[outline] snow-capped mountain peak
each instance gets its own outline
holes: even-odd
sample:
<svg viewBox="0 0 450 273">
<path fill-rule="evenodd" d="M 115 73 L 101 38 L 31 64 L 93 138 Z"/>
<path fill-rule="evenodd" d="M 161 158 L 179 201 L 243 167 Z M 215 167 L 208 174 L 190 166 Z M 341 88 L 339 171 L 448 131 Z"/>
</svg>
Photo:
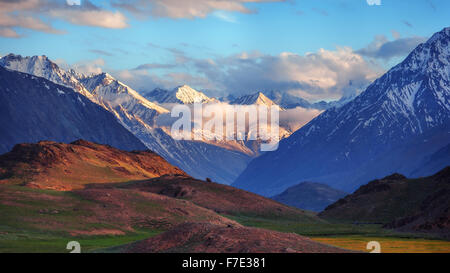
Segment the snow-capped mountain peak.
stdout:
<svg viewBox="0 0 450 273">
<path fill-rule="evenodd" d="M 440 161 L 428 169 L 423 169 L 424 163 L 430 161 L 436 153 L 450 144 L 450 28 L 446 28 L 415 48 L 404 61 L 390 70 L 370 85 L 367 89 L 354 99 L 342 106 L 330 108 L 281 142 L 277 151 L 265 154 L 253 160 L 237 180 L 235 186 L 265 194 L 279 191 L 301 180 L 312 180 L 325 183 L 350 191 L 369 180 L 397 172 L 408 176 L 417 175 L 428 175 L 446 166 L 449 162 Z"/>
<path fill-rule="evenodd" d="M 173 103 L 184 104 L 203 103 L 207 103 L 215 100 L 210 98 L 203 93 L 194 89 L 187 85 L 182 85 L 175 88 L 171 91 L 166 90 L 159 88 L 157 88 L 150 92 L 144 95 L 150 100 L 155 101 L 159 103 Z"/>
<path fill-rule="evenodd" d="M 33 75 L 38 77 L 42 77 L 58 84 L 73 88 L 76 91 L 91 99 L 92 99 L 92 96 L 77 79 L 85 76 L 80 73 L 75 73 L 74 71 L 68 72 L 62 69 L 55 63 L 48 59 L 48 57 L 44 55 L 40 56 L 22 57 L 21 55 L 9 54 L 0 59 L 0 66 L 13 70 Z"/>
<path fill-rule="evenodd" d="M 187 85 L 183 85 L 178 87 L 172 92 L 174 92 L 177 99 L 185 104 L 200 103 L 202 103 L 210 101 L 211 99 L 205 95 L 205 94 L 194 89 Z"/>
<path fill-rule="evenodd" d="M 136 108 L 143 108 L 137 111 L 147 117 L 149 116 L 145 113 L 145 109 L 155 111 L 155 114 L 167 113 L 168 110 L 154 103 L 149 101 L 138 93 L 138 92 L 116 79 L 108 73 L 102 73 L 90 76 L 83 79 L 81 81 L 86 88 L 101 102 L 110 104 L 113 107 L 120 106 L 132 112 L 135 112 Z M 154 116 L 152 113 L 152 119 Z"/>
<path fill-rule="evenodd" d="M 249 95 L 245 95 L 238 98 L 231 102 L 231 104 L 242 105 L 264 105 L 269 107 L 274 106 L 279 108 L 279 111 L 283 109 L 275 103 L 261 92 L 257 92 Z"/>
</svg>

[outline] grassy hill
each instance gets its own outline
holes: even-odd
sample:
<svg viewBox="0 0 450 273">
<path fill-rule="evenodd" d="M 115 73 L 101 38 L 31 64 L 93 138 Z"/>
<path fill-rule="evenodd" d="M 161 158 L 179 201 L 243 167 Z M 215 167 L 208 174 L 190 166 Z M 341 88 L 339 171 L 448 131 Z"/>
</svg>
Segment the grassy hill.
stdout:
<svg viewBox="0 0 450 273">
<path fill-rule="evenodd" d="M 211 225 L 213 230 L 229 226 L 244 228 L 241 224 L 231 218 L 243 215 L 260 217 L 264 219 L 288 219 L 296 222 L 315 223 L 323 221 L 312 213 L 282 205 L 270 199 L 224 185 L 193 179 L 152 152 L 124 152 L 108 146 L 82 141 L 78 141 L 70 144 L 47 142 L 17 145 L 11 152 L 0 156 L 0 252 L 66 252 L 65 243 L 74 240 L 81 241 L 85 251 L 92 251 L 116 246 L 148 238 L 157 234 L 174 229 L 179 225 L 187 223 Z M 260 234 L 257 229 L 249 229 L 250 234 Z M 273 231 L 267 230 L 262 234 L 272 236 Z M 245 241 L 241 248 L 246 248 Z"/>
<path fill-rule="evenodd" d="M 319 216 L 325 219 L 352 222 L 366 222 L 383 224 L 387 227 L 407 231 L 416 232 L 435 233 L 445 235 L 450 233 L 450 166 L 432 176 L 415 179 L 409 179 L 399 174 L 395 174 L 382 179 L 373 181 L 361 187 L 353 193 L 327 207 Z"/>
<path fill-rule="evenodd" d="M 18 144 L 9 152 L 0 156 L 0 183 L 18 183 L 31 187 L 44 189 L 65 190 L 82 189 L 86 183 L 101 183 L 122 182 L 152 178 L 167 174 L 185 174 L 182 170 L 171 165 L 158 155 L 150 151 L 127 152 L 105 145 L 97 144 L 81 140 L 68 144 L 46 141 L 33 144 Z"/>
</svg>

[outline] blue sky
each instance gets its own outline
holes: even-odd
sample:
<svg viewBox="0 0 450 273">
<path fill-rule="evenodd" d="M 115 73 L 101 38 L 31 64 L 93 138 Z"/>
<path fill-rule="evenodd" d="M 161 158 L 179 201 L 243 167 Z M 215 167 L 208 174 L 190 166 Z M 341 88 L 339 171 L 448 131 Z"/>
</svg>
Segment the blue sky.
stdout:
<svg viewBox="0 0 450 273">
<path fill-rule="evenodd" d="M 369 5 L 367 0 L 317 0 L 265 1 L 231 0 L 220 1 L 202 0 L 183 0 L 81 1 L 81 6 L 69 6 L 63 1 L 41 0 L 21 0 L 13 6 L 6 1 L 0 0 L 0 14 L 4 19 L 0 21 L 0 54 L 14 53 L 27 56 L 44 54 L 64 67 L 73 67 L 84 72 L 107 71 L 137 89 L 150 89 L 158 86 L 169 88 L 185 83 L 214 95 L 237 94 L 275 89 L 295 94 L 311 100 L 336 99 L 355 88 L 361 89 L 391 66 L 398 62 L 415 46 L 443 28 L 449 26 L 450 0 L 381 0 L 379 5 Z M 357 84 L 347 86 L 350 81 Z"/>
</svg>

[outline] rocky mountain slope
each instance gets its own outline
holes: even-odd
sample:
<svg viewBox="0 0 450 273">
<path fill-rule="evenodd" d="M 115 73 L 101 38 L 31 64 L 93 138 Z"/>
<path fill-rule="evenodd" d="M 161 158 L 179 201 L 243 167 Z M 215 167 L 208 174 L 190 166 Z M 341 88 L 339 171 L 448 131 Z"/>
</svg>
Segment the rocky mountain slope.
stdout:
<svg viewBox="0 0 450 273">
<path fill-rule="evenodd" d="M 73 70 L 66 71 L 62 69 L 60 69 L 58 65 L 50 61 L 46 55 L 41 56 L 23 57 L 19 55 L 9 54 L 0 59 L 0 66 L 13 70 L 33 75 L 44 78 L 58 84 L 73 88 L 75 91 L 79 92 L 90 99 L 92 99 L 91 95 L 79 81 L 84 75 L 78 73 Z"/>
<path fill-rule="evenodd" d="M 427 170 L 417 171 L 424 160 L 450 143 L 450 28 L 446 28 L 432 37 L 425 43 L 418 46 L 407 58 L 369 86 L 363 93 L 342 107 L 329 109 L 281 142 L 277 151 L 267 153 L 251 162 L 247 168 L 234 183 L 235 186 L 266 195 L 272 195 L 282 191 L 300 180 L 305 180 L 321 182 L 346 191 L 352 191 L 367 181 L 396 172 L 417 176 L 430 175 Z M 442 169 L 446 165 L 434 166 Z M 450 162 L 443 162 L 439 164 L 449 164 Z"/>
<path fill-rule="evenodd" d="M 34 142 L 42 140 L 53 140 L 67 143 L 82 138 L 99 143 L 111 145 L 126 150 L 143 150 L 147 148 L 118 122 L 113 115 L 81 94 L 76 92 L 71 88 L 56 84 L 46 79 L 19 72 L 8 70 L 0 66 L 0 121 L 1 125 L 0 142 L 0 153 L 4 153 L 12 149 L 15 144 L 22 142 Z"/>
</svg>

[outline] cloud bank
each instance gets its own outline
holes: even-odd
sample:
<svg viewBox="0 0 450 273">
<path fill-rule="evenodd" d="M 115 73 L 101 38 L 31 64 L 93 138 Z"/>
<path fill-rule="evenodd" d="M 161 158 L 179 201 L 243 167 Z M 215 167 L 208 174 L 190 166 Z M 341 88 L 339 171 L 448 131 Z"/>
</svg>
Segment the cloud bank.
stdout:
<svg viewBox="0 0 450 273">
<path fill-rule="evenodd" d="M 223 11 L 245 13 L 254 13 L 255 11 L 248 8 L 245 4 L 248 3 L 276 2 L 282 2 L 285 0 L 203 0 L 113 0 L 113 6 L 124 9 L 140 17 L 146 17 L 150 16 L 155 17 L 166 17 L 178 19 L 183 18 L 203 18 L 214 12 Z"/>
<path fill-rule="evenodd" d="M 390 60 L 391 58 L 404 56 L 408 54 L 416 47 L 421 43 L 425 42 L 427 38 L 421 37 L 416 37 L 400 38 L 398 33 L 393 32 L 396 34 L 393 36 L 398 37 L 393 41 L 389 41 L 385 35 L 379 35 L 374 38 L 373 42 L 369 44 L 366 48 L 359 49 L 355 52 L 361 55 L 374 58 L 379 58 L 385 60 Z"/>
<path fill-rule="evenodd" d="M 231 94 L 238 96 L 258 91 L 267 92 L 274 90 L 284 92 L 303 97 L 312 101 L 326 99 L 338 99 L 342 96 L 352 94 L 364 88 L 383 72 L 383 69 L 374 63 L 368 61 L 348 47 L 339 47 L 333 51 L 321 49 L 316 52 L 303 55 L 287 52 L 276 55 L 263 54 L 257 51 L 249 52 L 243 52 L 230 56 L 202 59 L 191 58 L 178 51 L 173 53 L 177 57 L 175 62 L 170 64 L 157 64 L 153 63 L 139 65 L 135 69 L 111 72 L 123 81 L 128 83 L 136 89 L 141 90 L 149 90 L 155 87 L 162 87 L 170 89 L 178 85 L 187 84 L 204 91 L 210 95 L 221 96 Z M 160 71 L 156 74 L 155 69 L 163 69 L 170 68 L 166 73 Z"/>
<path fill-rule="evenodd" d="M 97 6 L 86 0 L 82 1 L 78 6 L 73 1 L 69 3 L 65 1 L 47 0 L 21 0 L 17 1 L 5 0 L 0 0 L 0 36 L 11 38 L 19 38 L 23 36 L 18 30 L 30 30 L 58 34 L 64 33 L 63 30 L 54 29 L 51 23 L 51 19 L 60 19 L 72 24 L 108 28 L 124 28 L 128 26 L 125 15 L 118 11 L 110 11 Z"/>
</svg>

